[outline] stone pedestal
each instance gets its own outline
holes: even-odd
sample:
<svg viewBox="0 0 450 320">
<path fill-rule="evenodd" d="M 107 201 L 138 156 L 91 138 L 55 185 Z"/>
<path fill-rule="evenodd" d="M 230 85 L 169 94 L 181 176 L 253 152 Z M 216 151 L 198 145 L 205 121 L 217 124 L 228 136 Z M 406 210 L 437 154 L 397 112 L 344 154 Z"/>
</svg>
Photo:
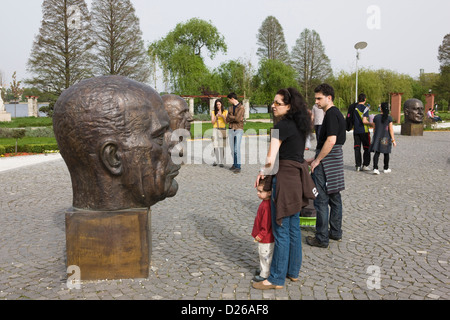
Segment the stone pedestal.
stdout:
<svg viewBox="0 0 450 320">
<path fill-rule="evenodd" d="M 425 116 L 426 114 L 430 108 L 433 109 L 434 109 L 435 99 L 435 94 L 431 94 L 431 93 L 429 94 L 425 94 L 426 99 L 426 103 L 424 112 Z"/>
<path fill-rule="evenodd" d="M 394 123 L 400 124 L 401 122 L 401 115 L 402 97 L 403 93 L 391 93 L 391 115 L 394 121 Z"/>
<path fill-rule="evenodd" d="M 250 115 L 250 104 L 249 99 L 245 99 L 244 98 L 243 103 L 245 110 L 245 114 L 244 118 L 247 119 L 249 119 Z"/>
<path fill-rule="evenodd" d="M 407 123 L 405 123 L 401 125 L 401 135 L 412 136 L 423 136 L 423 124 Z"/>
<path fill-rule="evenodd" d="M 150 209 L 134 209 L 110 212 L 71 210 L 66 213 L 66 236 L 67 266 L 78 266 L 80 270 L 80 280 L 128 279 L 141 278 L 147 278 L 149 274 L 151 247 L 151 237 L 150 233 L 151 217 Z"/>
<path fill-rule="evenodd" d="M 0 111 L 0 122 L 10 122 L 11 120 L 11 113 L 9 113 L 5 111 Z"/>
</svg>

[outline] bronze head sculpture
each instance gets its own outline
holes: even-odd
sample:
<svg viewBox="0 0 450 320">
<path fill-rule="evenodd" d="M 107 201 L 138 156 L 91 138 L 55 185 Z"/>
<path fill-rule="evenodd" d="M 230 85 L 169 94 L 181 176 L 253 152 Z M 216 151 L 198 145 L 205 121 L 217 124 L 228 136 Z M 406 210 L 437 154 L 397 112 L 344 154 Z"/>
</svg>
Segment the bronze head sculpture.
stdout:
<svg viewBox="0 0 450 320">
<path fill-rule="evenodd" d="M 410 99 L 404 102 L 404 113 L 405 123 L 414 123 L 418 124 L 423 123 L 424 115 L 424 107 L 422 101 L 421 101 L 417 99 Z"/>
<path fill-rule="evenodd" d="M 162 96 L 163 104 L 165 108 L 169 115 L 170 121 L 170 126 L 173 131 L 180 129 L 185 129 L 190 132 L 191 124 L 193 118 L 189 111 L 189 108 L 185 100 L 179 96 L 172 94 L 167 94 Z"/>
<path fill-rule="evenodd" d="M 187 148 L 186 141 L 190 136 L 191 123 L 194 119 L 189 111 L 189 108 L 185 100 L 179 96 L 172 94 L 167 94 L 162 96 L 163 104 L 169 116 L 170 120 L 170 125 L 171 129 L 174 133 L 173 141 L 176 141 L 177 136 L 180 143 L 175 146 L 172 153 L 174 158 L 177 163 L 183 164 L 186 160 Z"/>
<path fill-rule="evenodd" d="M 158 93 L 149 86 L 121 76 L 103 76 L 82 81 L 64 91 L 55 105 L 53 120 L 55 134 L 61 154 L 67 165 L 71 176 L 73 191 L 73 205 L 75 209 L 107 211 L 149 207 L 166 198 L 174 196 L 178 189 L 178 184 L 174 179 L 178 174 L 180 167 L 172 162 L 171 151 L 175 144 L 171 139 L 170 120 Z"/>
</svg>

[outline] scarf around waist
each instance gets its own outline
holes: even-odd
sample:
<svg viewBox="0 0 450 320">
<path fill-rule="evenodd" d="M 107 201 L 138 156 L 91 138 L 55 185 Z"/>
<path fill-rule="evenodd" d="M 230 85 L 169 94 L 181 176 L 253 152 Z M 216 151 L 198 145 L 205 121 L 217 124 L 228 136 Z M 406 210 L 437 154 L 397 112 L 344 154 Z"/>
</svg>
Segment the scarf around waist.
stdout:
<svg viewBox="0 0 450 320">
<path fill-rule="evenodd" d="M 336 193 L 345 190 L 344 174 L 343 161 L 343 152 L 342 145 L 334 145 L 332 149 L 329 153 L 321 162 L 323 166 L 326 180 L 326 185 L 328 195 L 329 194 Z M 317 149 L 316 156 L 321 152 Z"/>
</svg>

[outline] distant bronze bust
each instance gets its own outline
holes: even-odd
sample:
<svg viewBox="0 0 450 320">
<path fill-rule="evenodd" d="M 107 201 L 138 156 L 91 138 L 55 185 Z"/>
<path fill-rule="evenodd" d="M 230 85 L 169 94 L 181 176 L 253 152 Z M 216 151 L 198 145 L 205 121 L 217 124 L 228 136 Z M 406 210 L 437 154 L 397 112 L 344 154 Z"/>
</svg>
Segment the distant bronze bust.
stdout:
<svg viewBox="0 0 450 320">
<path fill-rule="evenodd" d="M 186 142 L 190 135 L 191 123 L 194 119 L 189 111 L 189 108 L 186 102 L 182 97 L 172 94 L 167 94 L 162 96 L 163 104 L 165 108 L 168 113 L 170 120 L 170 125 L 171 129 L 174 133 L 173 139 L 174 138 L 178 137 L 178 141 L 182 143 L 176 145 L 173 150 L 172 154 L 173 158 L 176 163 L 182 163 L 186 161 L 187 151 L 187 146 Z"/>
<path fill-rule="evenodd" d="M 404 113 L 405 123 L 411 123 L 418 124 L 423 123 L 424 117 L 424 107 L 422 101 L 421 101 L 417 99 L 408 99 L 404 104 Z"/>
<path fill-rule="evenodd" d="M 103 76 L 82 81 L 64 91 L 55 105 L 53 118 L 54 130 L 61 154 L 67 165 L 71 176 L 73 191 L 73 207 L 77 209 L 107 211 L 149 207 L 164 199 L 175 195 L 178 189 L 178 184 L 174 179 L 178 174 L 180 167 L 172 162 L 170 154 L 176 142 L 171 142 L 170 120 L 159 94 L 149 86 L 120 76 Z"/>
<path fill-rule="evenodd" d="M 164 106 L 169 115 L 171 128 L 174 132 L 177 129 L 185 129 L 190 132 L 191 124 L 193 118 L 189 111 L 189 108 L 185 100 L 179 96 L 172 94 L 166 94 L 161 97 L 163 101 Z"/>
</svg>

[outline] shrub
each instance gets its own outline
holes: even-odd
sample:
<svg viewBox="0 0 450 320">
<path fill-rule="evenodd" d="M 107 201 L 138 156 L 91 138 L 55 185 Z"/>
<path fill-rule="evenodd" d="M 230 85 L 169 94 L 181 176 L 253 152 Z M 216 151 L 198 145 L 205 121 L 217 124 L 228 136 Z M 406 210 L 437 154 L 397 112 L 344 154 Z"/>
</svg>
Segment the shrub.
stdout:
<svg viewBox="0 0 450 320">
<path fill-rule="evenodd" d="M 18 145 L 17 148 L 17 152 L 36 153 L 43 153 L 46 151 L 50 151 L 48 150 L 54 151 L 58 150 L 58 145 L 56 144 L 28 144 L 26 145 Z M 0 144 L 0 154 L 11 153 L 15 153 L 15 145 L 5 145 L 1 146 Z"/>
</svg>

